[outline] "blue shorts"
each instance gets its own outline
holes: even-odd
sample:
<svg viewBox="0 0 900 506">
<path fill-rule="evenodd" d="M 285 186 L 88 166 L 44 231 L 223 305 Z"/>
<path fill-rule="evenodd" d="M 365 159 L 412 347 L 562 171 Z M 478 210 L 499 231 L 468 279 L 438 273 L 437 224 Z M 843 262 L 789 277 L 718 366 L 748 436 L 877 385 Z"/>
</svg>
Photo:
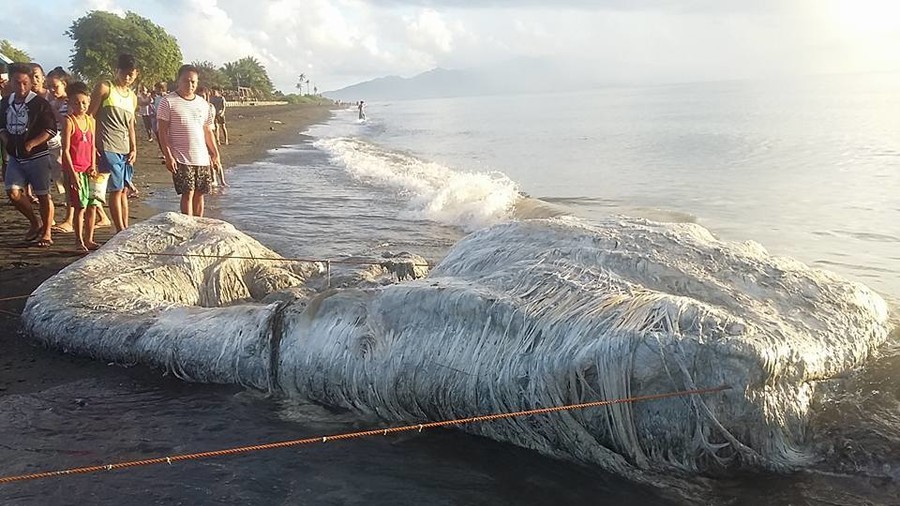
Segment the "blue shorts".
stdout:
<svg viewBox="0 0 900 506">
<path fill-rule="evenodd" d="M 101 151 L 99 154 L 98 172 L 110 174 L 107 189 L 110 192 L 123 191 L 126 187 L 126 183 L 131 183 L 133 176 L 133 166 L 127 162 L 128 155 L 113 152 Z"/>
<path fill-rule="evenodd" d="M 37 196 L 46 195 L 50 194 L 51 174 L 51 169 L 50 156 L 46 155 L 34 159 L 22 161 L 13 156 L 9 157 L 8 164 L 5 176 L 5 188 L 8 192 L 14 190 L 24 191 L 27 187 L 27 185 L 31 185 L 33 194 Z"/>
</svg>

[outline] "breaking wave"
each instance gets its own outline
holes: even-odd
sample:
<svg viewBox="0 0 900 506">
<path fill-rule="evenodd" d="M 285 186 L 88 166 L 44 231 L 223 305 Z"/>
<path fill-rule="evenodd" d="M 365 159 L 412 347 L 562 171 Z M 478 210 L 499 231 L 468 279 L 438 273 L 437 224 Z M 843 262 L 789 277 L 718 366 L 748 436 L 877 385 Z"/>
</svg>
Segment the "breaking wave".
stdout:
<svg viewBox="0 0 900 506">
<path fill-rule="evenodd" d="M 436 162 L 425 161 L 409 154 L 389 150 L 355 138 L 332 138 L 315 141 L 315 146 L 329 153 L 334 163 L 343 168 L 354 178 L 366 184 L 393 191 L 406 201 L 406 218 L 418 220 L 429 220 L 471 231 L 509 219 L 516 203 L 520 197 L 517 184 L 500 172 L 484 173 L 460 172 Z"/>
</svg>

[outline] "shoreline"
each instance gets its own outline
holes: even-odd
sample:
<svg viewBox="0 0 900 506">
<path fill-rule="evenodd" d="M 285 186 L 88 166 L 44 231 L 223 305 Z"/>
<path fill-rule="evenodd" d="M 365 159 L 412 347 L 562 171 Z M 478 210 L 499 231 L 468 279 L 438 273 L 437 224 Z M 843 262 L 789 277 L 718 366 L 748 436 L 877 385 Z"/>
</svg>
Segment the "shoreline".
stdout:
<svg viewBox="0 0 900 506">
<path fill-rule="evenodd" d="M 162 378 L 162 373 L 146 367 L 111 367 L 87 358 L 76 357 L 36 346 L 21 334 L 21 321 L 18 316 L 24 308 L 25 299 L 0 301 L 0 343 L 4 356 L 0 364 L 0 396 L 43 391 L 65 382 L 102 375 L 137 374 L 144 377 Z M 265 158 L 269 150 L 299 141 L 301 132 L 311 125 L 328 120 L 333 109 L 327 106 L 281 105 L 277 106 L 232 108 L 228 110 L 229 145 L 220 147 L 226 175 L 236 166 Z M 44 281 L 84 255 L 76 251 L 73 234 L 54 233 L 54 246 L 47 248 L 30 247 L 21 240 L 28 222 L 6 201 L 0 208 L 0 293 L 2 299 L 30 294 Z M 179 211 L 175 209 L 158 209 L 147 203 L 145 199 L 156 192 L 174 192 L 170 175 L 162 163 L 156 143 L 144 138 L 138 130 L 138 157 L 135 167 L 134 185 L 141 193 L 140 198 L 130 199 L 130 223 L 136 223 L 165 210 Z M 110 228 L 96 229 L 96 241 L 103 243 L 112 236 Z M 65 207 L 56 205 L 56 220 L 61 221 L 64 217 Z M 62 198 L 54 193 L 54 202 L 62 202 Z"/>
</svg>

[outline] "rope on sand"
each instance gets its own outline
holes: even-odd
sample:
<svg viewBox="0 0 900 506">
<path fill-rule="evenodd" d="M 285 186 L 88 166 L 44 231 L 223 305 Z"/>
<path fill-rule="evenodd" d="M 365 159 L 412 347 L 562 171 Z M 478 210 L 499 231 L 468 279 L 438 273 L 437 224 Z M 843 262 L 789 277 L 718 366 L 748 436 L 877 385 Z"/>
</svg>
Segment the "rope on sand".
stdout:
<svg viewBox="0 0 900 506">
<path fill-rule="evenodd" d="M 596 401 L 583 403 L 505 413 L 501 413 L 403 426 L 354 432 L 261 444 L 188 454 L 184 454 L 130 461 L 11 476 L 0 477 L 0 484 L 37 480 L 50 478 L 163 464 L 170 464 L 181 461 L 196 460 L 319 443 L 326 443 L 331 441 L 348 440 L 374 436 L 385 436 L 391 434 L 450 426 L 457 426 L 481 422 L 489 422 L 497 420 L 614 405 L 658 400 L 677 397 L 709 394 L 731 389 L 727 384 L 717 387 L 687 390 L 617 399 Z"/>
</svg>

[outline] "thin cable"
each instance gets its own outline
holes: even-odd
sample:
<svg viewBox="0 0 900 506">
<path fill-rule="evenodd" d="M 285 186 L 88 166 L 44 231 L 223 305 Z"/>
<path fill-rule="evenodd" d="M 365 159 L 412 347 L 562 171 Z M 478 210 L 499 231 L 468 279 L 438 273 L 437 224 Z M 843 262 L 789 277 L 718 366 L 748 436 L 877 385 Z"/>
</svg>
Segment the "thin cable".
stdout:
<svg viewBox="0 0 900 506">
<path fill-rule="evenodd" d="M 21 300 L 29 298 L 33 295 L 31 293 L 27 295 L 12 296 L 8 297 L 0 298 L 0 302 L 3 302 L 17 300 Z"/>
<path fill-rule="evenodd" d="M 232 455 L 332 441 L 347 440 L 379 435 L 383 436 L 414 430 L 420 432 L 425 429 L 437 428 L 452 425 L 463 425 L 480 422 L 488 422 L 503 419 L 612 405 L 664 399 L 683 396 L 708 394 L 730 389 L 730 386 L 724 385 L 716 387 L 646 395 L 610 400 L 606 400 L 561 406 L 479 416 L 388 428 L 378 429 L 285 441 L 195 453 L 176 455 L 116 463 L 4 477 L 0 477 L 0 484 L 43 479 L 57 477 L 154 465 Z"/>
</svg>

